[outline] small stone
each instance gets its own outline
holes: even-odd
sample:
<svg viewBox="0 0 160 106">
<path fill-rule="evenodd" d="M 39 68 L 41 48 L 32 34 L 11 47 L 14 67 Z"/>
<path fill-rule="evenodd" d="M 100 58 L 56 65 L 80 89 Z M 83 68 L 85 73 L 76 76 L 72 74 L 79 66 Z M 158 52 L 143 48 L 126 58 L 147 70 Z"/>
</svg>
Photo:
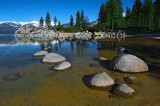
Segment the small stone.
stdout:
<svg viewBox="0 0 160 106">
<path fill-rule="evenodd" d="M 54 70 L 60 70 L 58 71 L 63 70 L 70 68 L 71 66 L 71 64 L 69 62 L 65 61 L 62 62 L 58 64 L 54 67 Z"/>
<path fill-rule="evenodd" d="M 44 51 L 39 51 L 35 53 L 34 52 L 34 56 L 43 56 L 47 54 L 49 52 L 42 50 Z"/>
<path fill-rule="evenodd" d="M 129 77 L 124 77 L 123 80 L 127 83 L 131 85 L 134 84 L 140 84 L 142 82 L 135 77 L 131 76 Z"/>
<path fill-rule="evenodd" d="M 66 60 L 66 58 L 58 54 L 54 53 L 50 53 L 46 54 L 43 58 L 42 62 L 47 63 L 58 63 Z"/>
<path fill-rule="evenodd" d="M 88 85 L 93 87 L 100 88 L 111 88 L 115 83 L 115 82 L 107 73 L 103 72 L 99 72 L 89 75 L 83 77 L 84 82 Z"/>
<path fill-rule="evenodd" d="M 130 87 L 129 87 L 125 84 L 121 84 L 117 85 L 113 90 L 113 93 L 119 96 L 126 97 L 127 98 L 131 97 L 136 93 L 135 90 Z"/>
<path fill-rule="evenodd" d="M 102 61 L 107 61 L 109 60 L 104 57 L 99 57 L 99 60 Z"/>
</svg>

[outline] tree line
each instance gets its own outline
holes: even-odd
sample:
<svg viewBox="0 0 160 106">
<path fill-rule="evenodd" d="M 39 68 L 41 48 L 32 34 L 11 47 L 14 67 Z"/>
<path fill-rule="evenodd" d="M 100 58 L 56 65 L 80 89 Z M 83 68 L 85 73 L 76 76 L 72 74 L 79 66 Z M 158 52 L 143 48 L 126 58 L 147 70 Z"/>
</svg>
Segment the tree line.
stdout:
<svg viewBox="0 0 160 106">
<path fill-rule="evenodd" d="M 156 31 L 160 31 L 160 0 L 155 0 L 153 3 L 153 0 L 142 0 L 135 0 L 132 10 L 130 9 L 132 8 L 127 7 L 126 10 L 125 16 L 123 16 L 123 5 L 121 0 L 107 0 L 106 3 L 102 3 L 98 16 L 98 24 L 94 26 L 90 27 L 88 27 L 89 21 L 88 17 L 84 15 L 84 11 L 82 9 L 80 13 L 79 9 L 76 14 L 76 21 L 74 24 L 74 20 L 73 15 L 71 15 L 69 25 L 70 23 L 70 27 L 68 28 L 64 28 L 60 21 L 58 21 L 56 16 L 55 16 L 53 21 L 54 23 L 54 28 L 51 27 L 51 18 L 49 13 L 48 11 L 45 18 L 45 22 L 42 16 L 40 19 L 40 27 L 43 28 L 44 26 L 44 21 L 46 24 L 45 28 L 46 27 L 49 29 L 51 29 L 69 32 L 83 31 L 88 30 L 92 32 L 97 31 L 107 31 L 105 32 L 112 31 L 124 30 L 127 32 L 136 32 L 140 31 L 145 32 Z M 58 26 L 57 24 L 58 22 Z"/>
<path fill-rule="evenodd" d="M 78 9 L 76 16 L 76 22 L 74 25 L 74 19 L 72 15 L 71 14 L 70 20 L 70 24 L 69 22 L 70 28 L 64 28 L 60 21 L 57 20 L 57 17 L 55 16 L 53 21 L 54 23 L 54 28 L 52 28 L 51 23 L 51 17 L 48 11 L 45 18 L 45 21 L 42 16 L 40 19 L 39 24 L 39 28 L 44 28 L 44 27 L 46 28 L 52 30 L 50 29 L 56 30 L 63 31 L 61 30 L 66 31 L 72 32 L 75 31 L 83 31 L 87 29 L 89 20 L 87 16 L 84 15 L 84 11 L 82 10 L 80 14 L 80 12 Z M 44 26 L 44 21 L 46 25 Z M 57 27 L 57 23 L 58 21 L 58 26 Z"/>
<path fill-rule="evenodd" d="M 107 0 L 105 5 L 103 2 L 102 5 L 101 4 L 99 15 L 97 29 L 103 31 L 109 31 L 113 30 L 116 31 L 120 29 L 126 29 L 127 31 L 131 30 L 138 31 L 146 31 L 144 32 L 153 31 L 160 31 L 160 0 L 156 0 L 154 3 L 152 0 L 144 0 L 143 2 L 140 0 L 135 0 L 135 2 L 133 5 L 132 11 L 131 9 L 127 7 L 125 16 L 121 15 L 123 14 L 123 5 L 121 1 L 122 0 Z"/>
</svg>

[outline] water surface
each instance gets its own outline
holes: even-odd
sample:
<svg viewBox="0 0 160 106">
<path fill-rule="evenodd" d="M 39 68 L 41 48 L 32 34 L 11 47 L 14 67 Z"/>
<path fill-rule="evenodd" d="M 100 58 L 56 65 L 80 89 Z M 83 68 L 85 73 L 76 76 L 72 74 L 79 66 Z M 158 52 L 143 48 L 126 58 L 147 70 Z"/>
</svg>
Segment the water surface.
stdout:
<svg viewBox="0 0 160 106">
<path fill-rule="evenodd" d="M 52 40 L 48 41 L 38 40 L 34 40 L 26 38 L 24 39 L 18 39 L 11 36 L 2 36 L 1 34 L 0 39 L 0 95 L 0 105 L 48 105 L 46 106 L 55 105 L 105 105 L 103 106 L 110 105 L 160 105 L 160 40 L 150 39 L 146 38 L 128 38 L 124 40 L 103 40 L 93 41 L 95 40 L 85 41 L 77 40 L 71 41 L 65 40 L 67 41 Z M 137 95 L 132 98 L 127 99 L 125 98 L 111 96 L 114 95 L 108 91 L 97 90 L 89 88 L 83 83 L 82 78 L 85 75 L 91 74 L 96 72 L 105 72 L 111 76 L 117 83 L 125 83 L 122 77 L 136 76 L 142 83 L 139 85 L 128 85 L 137 91 Z M 148 63 L 149 67 L 149 72 L 133 74 L 134 73 L 121 73 L 112 71 L 107 69 L 107 65 L 96 60 L 96 57 L 102 56 L 107 58 L 111 60 L 115 55 L 125 52 L 133 54 L 141 58 Z M 54 65 L 43 64 L 41 61 L 43 59 L 32 56 L 34 52 L 42 50 L 46 46 L 51 46 L 52 48 L 48 52 L 58 53 L 66 57 L 68 61 L 72 64 L 72 68 L 68 70 L 62 71 L 57 72 L 51 69 Z M 3 80 L 3 76 L 18 73 L 21 75 L 21 79 L 8 81 Z M 122 48 L 125 48 L 125 51 L 121 52 Z"/>
</svg>

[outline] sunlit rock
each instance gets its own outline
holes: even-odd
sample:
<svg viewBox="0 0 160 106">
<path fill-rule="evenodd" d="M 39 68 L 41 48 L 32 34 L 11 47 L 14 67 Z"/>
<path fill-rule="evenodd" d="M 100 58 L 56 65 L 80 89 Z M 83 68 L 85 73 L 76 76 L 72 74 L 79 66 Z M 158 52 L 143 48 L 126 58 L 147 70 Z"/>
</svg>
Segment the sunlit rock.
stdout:
<svg viewBox="0 0 160 106">
<path fill-rule="evenodd" d="M 115 83 L 115 82 L 107 73 L 103 72 L 99 72 L 89 75 L 83 77 L 84 83 L 85 83 L 89 86 L 90 86 L 98 88 L 111 88 Z"/>
<path fill-rule="evenodd" d="M 71 66 L 71 65 L 68 61 L 64 61 L 58 64 L 54 67 L 54 70 L 60 70 L 58 71 L 63 70 L 70 68 Z"/>
<path fill-rule="evenodd" d="M 42 62 L 47 63 L 56 63 L 61 62 L 65 60 L 66 60 L 66 58 L 58 54 L 54 53 L 50 53 L 46 54 L 43 58 Z"/>
<path fill-rule="evenodd" d="M 126 97 L 131 97 L 136 94 L 135 90 L 130 87 L 129 87 L 125 84 L 121 84 L 117 85 L 115 88 L 114 86 L 113 93 L 119 96 L 125 97 L 128 98 Z"/>
<path fill-rule="evenodd" d="M 34 52 L 34 56 L 43 56 L 47 54 L 48 52 L 44 50 L 43 51 L 39 51 L 35 53 Z"/>
<path fill-rule="evenodd" d="M 122 72 L 144 72 L 148 71 L 148 67 L 146 63 L 144 61 L 137 57 L 133 55 L 129 54 L 121 54 L 117 56 L 111 60 L 110 64 L 110 68 L 113 70 L 121 71 Z"/>
</svg>

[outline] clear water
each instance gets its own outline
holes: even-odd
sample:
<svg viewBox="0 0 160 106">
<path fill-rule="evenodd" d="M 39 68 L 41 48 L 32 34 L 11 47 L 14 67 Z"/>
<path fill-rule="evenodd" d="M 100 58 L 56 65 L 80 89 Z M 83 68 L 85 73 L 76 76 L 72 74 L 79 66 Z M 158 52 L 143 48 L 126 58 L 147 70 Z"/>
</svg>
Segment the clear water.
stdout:
<svg viewBox="0 0 160 106">
<path fill-rule="evenodd" d="M 65 41 L 61 42 L 57 40 L 44 41 L 27 39 L 20 40 L 16 39 L 12 36 L 6 36 L 1 35 L 0 38 L 0 105 L 10 106 L 11 105 L 21 105 L 19 106 L 28 105 L 44 105 L 48 106 L 53 105 L 112 105 L 160 105 L 160 40 L 149 39 L 139 38 L 128 38 L 122 41 L 112 40 L 100 40 L 97 42 L 93 40 L 89 41 Z M 134 76 L 138 78 L 142 83 L 141 85 L 129 85 L 137 91 L 137 95 L 132 98 L 127 99 L 125 98 L 111 96 L 114 95 L 108 91 L 104 91 L 92 89 L 89 88 L 83 83 L 82 78 L 85 75 L 91 74 L 97 72 L 104 72 L 108 73 L 117 83 L 125 83 L 122 77 Z M 105 57 L 111 60 L 115 56 L 120 53 L 122 53 L 122 48 L 126 48 L 125 49 L 124 53 L 130 53 L 135 55 L 141 58 L 148 63 L 149 67 L 149 72 L 133 74 L 134 73 L 122 73 L 116 72 L 106 69 L 106 64 L 99 63 L 95 58 L 101 56 Z M 43 49 L 47 44 L 52 46 L 51 52 L 60 54 L 66 57 L 68 61 L 72 64 L 72 68 L 68 70 L 64 71 L 55 71 L 50 69 L 53 65 L 44 64 L 41 62 L 42 58 L 38 58 L 33 56 L 34 53 Z M 23 77 L 17 80 L 13 80 L 9 81 L 3 80 L 3 76 L 18 73 Z M 92 65 L 96 67 L 91 67 L 90 64 L 94 64 Z"/>
</svg>

